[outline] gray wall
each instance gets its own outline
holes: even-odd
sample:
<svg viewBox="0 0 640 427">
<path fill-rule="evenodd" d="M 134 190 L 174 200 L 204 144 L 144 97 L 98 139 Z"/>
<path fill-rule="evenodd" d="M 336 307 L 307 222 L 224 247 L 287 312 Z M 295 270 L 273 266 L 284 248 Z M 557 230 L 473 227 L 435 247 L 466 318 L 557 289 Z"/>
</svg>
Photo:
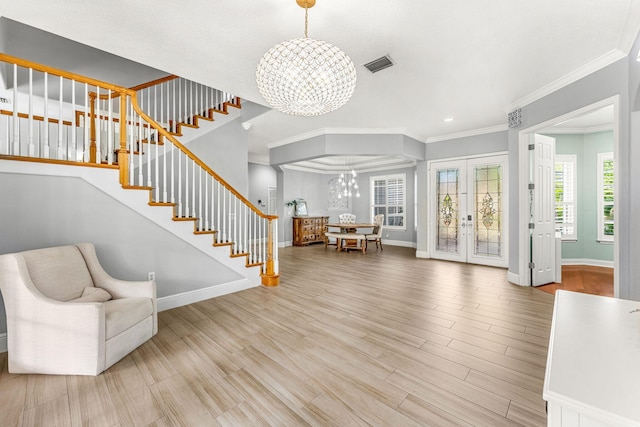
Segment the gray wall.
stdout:
<svg viewBox="0 0 640 427">
<path fill-rule="evenodd" d="M 527 147 L 519 147 L 519 134 L 520 130 L 529 128 L 616 95 L 620 95 L 619 130 L 618 175 L 616 181 L 619 196 L 617 202 L 617 234 L 619 249 L 619 262 L 618 279 L 621 298 L 640 300 L 640 265 L 637 261 L 640 248 L 640 228 L 632 226 L 631 219 L 634 205 L 636 212 L 640 211 L 640 197 L 634 196 L 640 193 L 640 168 L 631 169 L 631 164 L 640 164 L 640 152 L 630 143 L 629 84 L 629 67 L 632 67 L 635 73 L 640 73 L 637 68 L 640 64 L 625 58 L 614 63 L 538 100 L 522 107 L 522 125 L 509 130 L 510 200 L 509 205 L 510 215 L 514 220 L 510 222 L 509 271 L 515 274 L 523 274 L 519 270 L 520 252 L 518 223 L 517 218 L 523 213 L 519 212 L 519 191 L 524 183 L 519 183 L 519 151 Z M 637 52 L 637 47 L 631 52 Z M 635 93 L 635 87 L 630 91 Z"/>
<path fill-rule="evenodd" d="M 130 87 L 164 77 L 167 73 L 82 44 L 0 16 L 1 52 L 24 59 L 30 60 L 46 65 L 125 87 Z"/>
<path fill-rule="evenodd" d="M 268 208 L 267 204 L 268 198 L 268 187 L 277 187 L 277 178 L 275 170 L 271 166 L 253 163 L 249 163 L 248 168 L 248 179 L 249 183 L 248 198 L 251 202 L 263 212 L 267 213 Z M 259 201 L 263 202 L 264 206 L 259 205 Z"/>
<path fill-rule="evenodd" d="M 248 194 L 248 138 L 247 133 L 242 127 L 239 117 L 225 125 L 197 138 L 186 144 L 187 148 L 203 161 L 214 171 L 239 192 L 244 195 Z"/>
<path fill-rule="evenodd" d="M 283 200 L 278 200 L 279 232 L 279 242 L 284 243 L 291 244 L 293 236 L 293 226 L 292 217 L 294 213 L 293 209 L 285 206 L 286 202 L 296 199 L 304 199 L 307 203 L 309 216 L 333 216 L 337 219 L 337 213 L 328 211 L 327 181 L 331 178 L 327 175 L 299 171 L 295 170 L 288 169 L 278 173 L 278 194 L 282 194 Z"/>
<path fill-rule="evenodd" d="M 508 149 L 508 138 L 509 136 L 507 131 L 499 131 L 490 133 L 453 139 L 449 140 L 434 142 L 426 144 L 426 160 L 428 161 L 485 154 L 499 152 L 506 152 Z"/>
<path fill-rule="evenodd" d="M 613 131 L 608 131 L 581 135 L 547 134 L 556 139 L 556 154 L 576 154 L 577 165 L 576 176 L 577 180 L 576 199 L 577 241 L 562 241 L 562 259 L 579 259 L 613 261 L 613 245 L 609 243 L 601 243 L 597 241 L 597 218 L 598 214 L 597 185 L 597 153 L 613 152 Z"/>
<path fill-rule="evenodd" d="M 399 230 L 383 229 L 383 240 L 386 239 L 405 242 L 411 245 L 416 242 L 416 234 L 415 195 L 415 168 L 404 168 L 363 173 L 358 173 L 358 182 L 361 194 L 360 198 L 352 197 L 352 207 L 351 212 L 356 215 L 357 221 L 362 222 L 372 222 L 373 220 L 371 213 L 371 198 L 370 178 L 373 176 L 381 176 L 399 174 L 405 174 L 406 184 L 406 209 L 405 218 L 406 230 Z"/>
<path fill-rule="evenodd" d="M 127 280 L 146 280 L 148 272 L 155 271 L 158 298 L 230 282 L 241 279 L 238 274 L 163 229 L 79 178 L 57 177 L 0 173 L 0 221 L 3 225 L 0 229 L 0 254 L 81 242 L 95 243 L 99 260 L 107 272 L 117 278 Z M 0 303 L 0 333 L 6 332 L 6 321 L 3 303 Z"/>
</svg>

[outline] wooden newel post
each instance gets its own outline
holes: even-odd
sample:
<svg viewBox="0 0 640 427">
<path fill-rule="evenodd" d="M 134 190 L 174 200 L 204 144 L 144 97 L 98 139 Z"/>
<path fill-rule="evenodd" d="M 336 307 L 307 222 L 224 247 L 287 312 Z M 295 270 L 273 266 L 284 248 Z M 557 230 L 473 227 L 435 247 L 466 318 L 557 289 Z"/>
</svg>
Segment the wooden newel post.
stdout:
<svg viewBox="0 0 640 427">
<path fill-rule="evenodd" d="M 126 144 L 127 138 L 126 130 L 127 128 L 127 95 L 121 93 L 120 98 L 120 145 L 117 151 L 117 156 L 120 175 L 120 182 L 123 187 L 129 185 L 128 157 Z"/>
<path fill-rule="evenodd" d="M 272 218 L 268 218 L 268 235 L 267 252 L 266 271 L 262 275 L 262 285 L 270 287 L 279 285 L 279 279 L 280 275 L 276 272 L 276 258 L 274 255 L 274 248 L 276 240 L 274 237 L 276 233 L 275 234 L 274 227 L 274 222 Z"/>
<path fill-rule="evenodd" d="M 96 101 L 97 93 L 90 93 L 90 136 L 89 159 L 90 163 L 97 163 L 96 155 L 97 157 L 96 134 Z"/>
</svg>

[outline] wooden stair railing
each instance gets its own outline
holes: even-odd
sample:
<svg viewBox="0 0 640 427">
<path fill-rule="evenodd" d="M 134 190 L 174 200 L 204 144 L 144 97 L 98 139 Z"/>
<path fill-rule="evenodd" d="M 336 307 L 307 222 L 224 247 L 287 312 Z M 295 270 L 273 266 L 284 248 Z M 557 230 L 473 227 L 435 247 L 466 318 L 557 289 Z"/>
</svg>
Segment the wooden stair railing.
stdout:
<svg viewBox="0 0 640 427">
<path fill-rule="evenodd" d="M 144 106 L 159 118 L 159 123 L 139 107 L 136 88 L 128 89 L 0 53 L 0 62 L 8 63 L 7 78 L 12 107 L 0 111 L 0 158 L 4 159 L 59 163 L 119 169 L 120 182 L 124 189 L 143 189 L 149 191 L 149 204 L 153 206 L 172 206 L 174 221 L 194 221 L 194 234 L 211 234 L 214 246 L 229 246 L 231 257 L 245 257 L 247 266 L 260 268 L 263 286 L 276 286 L 279 282 L 277 255 L 277 216 L 264 214 L 175 138 L 182 125 L 196 126 L 198 119 L 212 120 L 214 112 L 225 113 L 228 106 L 241 107 L 239 98 L 189 83 L 201 95 L 186 98 L 194 104 L 171 107 L 163 96 L 161 109 L 150 94 L 158 84 L 184 84 L 188 82 L 172 76 L 139 89 L 146 98 Z M 164 113 L 176 110 L 181 115 L 173 117 Z"/>
</svg>

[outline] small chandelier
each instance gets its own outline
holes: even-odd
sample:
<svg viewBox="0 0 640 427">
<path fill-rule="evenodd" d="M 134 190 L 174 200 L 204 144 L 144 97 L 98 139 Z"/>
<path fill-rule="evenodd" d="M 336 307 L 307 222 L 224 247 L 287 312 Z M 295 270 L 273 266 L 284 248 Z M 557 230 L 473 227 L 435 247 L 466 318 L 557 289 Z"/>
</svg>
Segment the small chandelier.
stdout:
<svg viewBox="0 0 640 427">
<path fill-rule="evenodd" d="M 351 172 L 346 174 L 344 172 L 339 174 L 338 183 L 340 187 L 338 193 L 338 199 L 342 199 L 342 197 L 350 197 L 353 195 L 352 188 L 355 192 L 355 197 L 360 197 L 359 187 L 357 180 L 357 174 L 354 168 L 352 168 Z"/>
<path fill-rule="evenodd" d="M 304 38 L 293 39 L 275 45 L 264 54 L 256 69 L 256 80 L 259 91 L 264 98 L 274 109 L 289 114 L 303 116 L 316 116 L 328 113 L 346 104 L 354 92 L 356 83 L 356 71 L 353 63 L 347 54 L 337 47 L 327 42 L 313 39 L 307 37 L 308 17 L 308 9 L 315 5 L 315 0 L 296 0 L 297 4 L 305 9 L 305 25 Z"/>
</svg>

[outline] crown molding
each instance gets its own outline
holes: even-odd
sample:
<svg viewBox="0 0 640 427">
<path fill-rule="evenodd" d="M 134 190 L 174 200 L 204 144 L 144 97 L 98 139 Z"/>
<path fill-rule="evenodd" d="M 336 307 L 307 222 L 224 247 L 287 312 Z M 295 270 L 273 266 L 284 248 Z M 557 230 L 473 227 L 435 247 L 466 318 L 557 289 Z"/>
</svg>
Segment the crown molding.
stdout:
<svg viewBox="0 0 640 427">
<path fill-rule="evenodd" d="M 414 160 L 409 161 L 411 162 L 390 164 L 382 164 L 378 166 L 373 166 L 361 168 L 356 165 L 354 166 L 358 174 L 363 173 L 402 169 L 416 167 L 414 166 L 418 163 Z M 293 170 L 303 172 L 327 175 L 336 175 L 346 171 L 343 169 L 323 169 L 297 165 L 293 164 L 285 164 L 280 166 L 284 170 Z"/>
<path fill-rule="evenodd" d="M 626 53 L 619 49 L 615 49 L 574 70 L 562 77 L 523 97 L 505 108 L 505 114 L 532 103 L 587 76 L 607 66 L 612 64 L 621 59 L 627 57 Z"/>
<path fill-rule="evenodd" d="M 590 127 L 586 127 L 578 128 L 580 127 L 570 128 L 550 128 L 544 131 L 539 131 L 536 133 L 555 134 L 589 134 L 601 132 L 606 131 L 613 131 L 613 124 L 605 124 L 607 125 L 602 125 Z"/>
<path fill-rule="evenodd" d="M 502 124 L 504 125 L 499 125 L 477 129 L 455 133 L 427 138 L 425 143 L 430 143 L 449 140 L 480 135 L 498 132 L 505 131 L 509 129 L 507 124 Z"/>
<path fill-rule="evenodd" d="M 424 138 L 413 135 L 404 128 L 320 128 L 312 131 L 296 135 L 277 141 L 269 143 L 266 146 L 270 149 L 289 144 L 324 135 L 335 135 L 339 134 L 346 135 L 372 135 L 376 134 L 404 135 L 417 140 L 423 142 Z"/>
</svg>

